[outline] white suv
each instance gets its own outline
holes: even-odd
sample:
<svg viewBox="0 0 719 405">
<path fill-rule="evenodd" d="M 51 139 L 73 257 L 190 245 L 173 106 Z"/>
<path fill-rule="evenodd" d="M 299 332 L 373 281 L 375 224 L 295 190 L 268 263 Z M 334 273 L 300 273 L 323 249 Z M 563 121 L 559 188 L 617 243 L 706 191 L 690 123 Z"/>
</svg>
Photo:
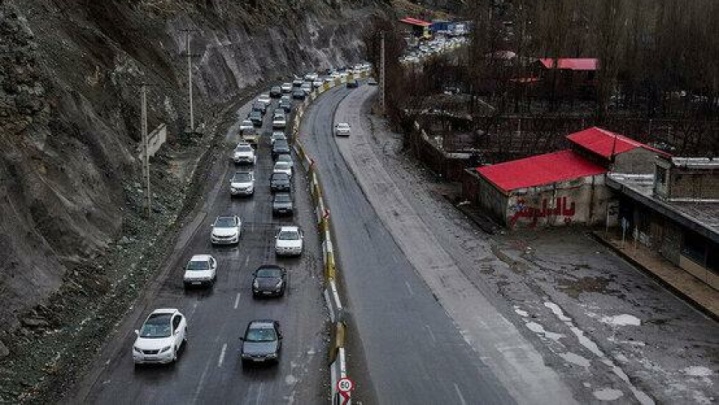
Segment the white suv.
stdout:
<svg viewBox="0 0 719 405">
<path fill-rule="evenodd" d="M 303 250 L 303 233 L 298 226 L 282 226 L 275 237 L 275 253 L 279 256 L 300 256 Z"/>
<path fill-rule="evenodd" d="M 239 239 L 241 235 L 242 224 L 240 218 L 237 216 L 221 216 L 217 218 L 212 226 L 211 237 L 211 244 L 239 244 Z"/>
<path fill-rule="evenodd" d="M 254 194 L 255 179 L 253 171 L 240 171 L 236 172 L 230 180 L 230 192 L 231 196 L 250 196 Z"/>
<path fill-rule="evenodd" d="M 235 148 L 233 154 L 233 159 L 234 163 L 239 164 L 248 164 L 253 165 L 256 163 L 257 157 L 254 148 L 250 144 L 246 143 L 239 143 Z"/>
<path fill-rule="evenodd" d="M 139 330 L 134 330 L 137 337 L 133 345 L 132 352 L 135 365 L 154 363 L 171 363 L 176 361 L 178 352 L 183 343 L 187 343 L 187 322 L 185 317 L 176 309 L 171 308 L 169 309 L 157 309 L 150 314 Z"/>
<path fill-rule="evenodd" d="M 192 286 L 198 286 L 207 285 L 211 286 L 215 284 L 217 273 L 217 261 L 210 255 L 202 254 L 204 255 L 194 255 L 185 267 L 185 272 L 183 278 L 184 287 L 188 288 Z"/>
</svg>

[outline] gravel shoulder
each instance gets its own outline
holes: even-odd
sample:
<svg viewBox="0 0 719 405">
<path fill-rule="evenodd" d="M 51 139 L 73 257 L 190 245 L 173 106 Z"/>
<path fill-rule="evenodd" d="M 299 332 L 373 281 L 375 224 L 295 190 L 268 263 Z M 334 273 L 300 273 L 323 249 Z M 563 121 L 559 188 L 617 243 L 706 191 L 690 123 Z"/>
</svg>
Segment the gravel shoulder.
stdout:
<svg viewBox="0 0 719 405">
<path fill-rule="evenodd" d="M 611 400 L 645 403 L 709 403 L 716 401 L 719 364 L 719 328 L 716 323 L 699 313 L 594 241 L 581 229 L 559 229 L 540 231 L 525 231 L 491 237 L 481 231 L 442 196 L 456 192 L 456 187 L 439 181 L 403 152 L 401 136 L 390 131 L 384 121 L 369 113 L 372 91 L 364 87 L 344 101 L 337 112 L 336 120 L 350 122 L 354 128 L 350 142 L 337 142 L 373 206 L 447 310 L 481 354 L 493 347 L 488 364 L 496 368 L 529 364 L 522 353 L 530 353 L 536 363 L 529 363 L 543 374 L 529 377 L 536 382 L 553 374 L 552 380 L 569 387 L 575 399 L 581 403 Z M 460 297 L 444 297 L 441 293 L 450 279 L 464 280 L 467 286 Z M 544 391 L 522 385 L 526 392 L 513 391 L 519 402 L 536 404 Z M 512 331 L 510 336 L 519 343 L 506 349 L 498 328 Z M 519 384 L 516 378 L 502 381 L 511 384 Z M 506 378 L 509 372 L 497 373 Z"/>
</svg>

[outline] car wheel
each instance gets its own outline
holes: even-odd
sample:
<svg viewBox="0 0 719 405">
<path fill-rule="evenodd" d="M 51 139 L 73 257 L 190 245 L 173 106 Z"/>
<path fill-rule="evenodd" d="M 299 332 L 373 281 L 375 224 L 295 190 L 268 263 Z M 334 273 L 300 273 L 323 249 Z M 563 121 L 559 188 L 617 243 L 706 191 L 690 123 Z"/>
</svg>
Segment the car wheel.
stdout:
<svg viewBox="0 0 719 405">
<path fill-rule="evenodd" d="M 173 348 L 173 355 L 172 362 L 173 364 L 177 362 L 178 357 L 177 356 L 177 349 L 175 348 Z"/>
<path fill-rule="evenodd" d="M 183 344 L 187 344 L 189 339 L 188 335 L 188 331 L 186 327 L 184 331 Z"/>
</svg>

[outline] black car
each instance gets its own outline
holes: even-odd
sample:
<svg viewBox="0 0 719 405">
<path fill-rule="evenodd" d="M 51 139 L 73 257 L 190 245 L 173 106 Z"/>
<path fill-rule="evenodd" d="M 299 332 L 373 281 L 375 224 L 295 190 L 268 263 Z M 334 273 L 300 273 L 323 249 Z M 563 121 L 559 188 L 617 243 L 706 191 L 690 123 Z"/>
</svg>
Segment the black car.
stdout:
<svg viewBox="0 0 719 405">
<path fill-rule="evenodd" d="M 248 117 L 252 122 L 255 126 L 262 126 L 263 122 L 263 116 L 261 112 L 253 110 L 249 115 Z"/>
<path fill-rule="evenodd" d="M 287 284 L 287 274 L 285 269 L 276 265 L 261 265 L 253 274 L 253 281 L 252 285 L 253 297 L 272 296 L 284 296 Z"/>
<path fill-rule="evenodd" d="M 302 89 L 300 88 L 295 88 L 292 93 L 292 98 L 295 99 L 300 100 L 304 100 L 306 96 L 306 92 Z"/>
<path fill-rule="evenodd" d="M 349 88 L 355 88 L 359 87 L 359 82 L 355 79 L 351 79 L 353 80 L 349 80 L 346 84 L 346 87 Z"/>
<path fill-rule="evenodd" d="M 291 189 L 291 180 L 288 174 L 284 173 L 273 173 L 270 178 L 270 186 L 271 192 L 284 191 L 289 192 Z"/>
<path fill-rule="evenodd" d="M 282 90 L 280 86 L 273 86 L 270 91 L 270 97 L 275 98 L 280 98 L 282 95 Z"/>
<path fill-rule="evenodd" d="M 279 155 L 284 153 L 285 154 L 290 154 L 291 152 L 288 142 L 285 140 L 276 140 L 272 146 L 272 160 L 276 160 Z"/>
<path fill-rule="evenodd" d="M 279 103 L 279 108 L 283 109 L 286 113 L 290 113 L 292 109 L 292 105 L 291 101 L 287 100 L 284 100 Z"/>
<path fill-rule="evenodd" d="M 282 347 L 282 341 L 283 337 L 280 328 L 279 322 L 274 320 L 254 320 L 249 322 L 243 337 L 239 338 L 242 340 L 241 353 L 242 366 L 246 366 L 252 363 L 278 363 Z"/>
<path fill-rule="evenodd" d="M 258 111 L 262 114 L 264 115 L 266 112 L 267 106 L 265 103 L 261 102 L 257 101 L 259 102 L 254 102 L 252 107 L 252 111 Z"/>
<path fill-rule="evenodd" d="M 288 192 L 278 192 L 274 195 L 272 205 L 273 215 L 293 215 L 294 208 L 292 195 Z"/>
</svg>

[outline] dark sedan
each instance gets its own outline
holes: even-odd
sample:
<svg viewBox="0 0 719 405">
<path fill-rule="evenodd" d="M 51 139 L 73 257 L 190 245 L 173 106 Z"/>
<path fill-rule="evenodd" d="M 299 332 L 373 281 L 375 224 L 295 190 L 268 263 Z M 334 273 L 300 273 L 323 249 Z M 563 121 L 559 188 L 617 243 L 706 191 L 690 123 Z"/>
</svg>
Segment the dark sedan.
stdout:
<svg viewBox="0 0 719 405">
<path fill-rule="evenodd" d="M 253 297 L 274 296 L 284 296 L 287 284 L 287 276 L 285 268 L 275 265 L 261 265 L 253 274 L 253 281 L 252 285 Z"/>
<path fill-rule="evenodd" d="M 283 337 L 280 328 L 279 322 L 272 320 L 254 320 L 249 323 L 243 336 L 239 339 L 242 340 L 241 355 L 242 365 L 246 366 L 252 363 L 278 363 L 282 347 L 282 341 Z"/>
<path fill-rule="evenodd" d="M 271 192 L 285 191 L 288 192 L 291 190 L 291 179 L 287 173 L 273 173 L 270 178 L 270 186 Z"/>
<path fill-rule="evenodd" d="M 355 88 L 359 87 L 359 82 L 355 79 L 351 79 L 353 80 L 349 80 L 346 84 L 346 87 L 349 88 Z"/>
<path fill-rule="evenodd" d="M 263 122 L 263 117 L 261 112 L 253 110 L 249 115 L 249 120 L 251 120 L 254 126 L 262 126 Z"/>
<path fill-rule="evenodd" d="M 295 99 L 300 100 L 304 100 L 306 96 L 306 92 L 302 89 L 300 88 L 295 88 L 292 93 L 292 98 Z"/>
<path fill-rule="evenodd" d="M 272 207 L 273 215 L 293 215 L 294 207 L 292 195 L 288 192 L 277 192 L 273 198 Z"/>
<path fill-rule="evenodd" d="M 280 86 L 273 86 L 270 91 L 270 97 L 273 98 L 280 98 L 282 95 L 282 90 Z"/>
<path fill-rule="evenodd" d="M 276 160 L 279 155 L 282 154 L 290 154 L 291 152 L 288 142 L 285 140 L 283 140 L 277 139 L 272 146 L 272 160 Z"/>
</svg>

